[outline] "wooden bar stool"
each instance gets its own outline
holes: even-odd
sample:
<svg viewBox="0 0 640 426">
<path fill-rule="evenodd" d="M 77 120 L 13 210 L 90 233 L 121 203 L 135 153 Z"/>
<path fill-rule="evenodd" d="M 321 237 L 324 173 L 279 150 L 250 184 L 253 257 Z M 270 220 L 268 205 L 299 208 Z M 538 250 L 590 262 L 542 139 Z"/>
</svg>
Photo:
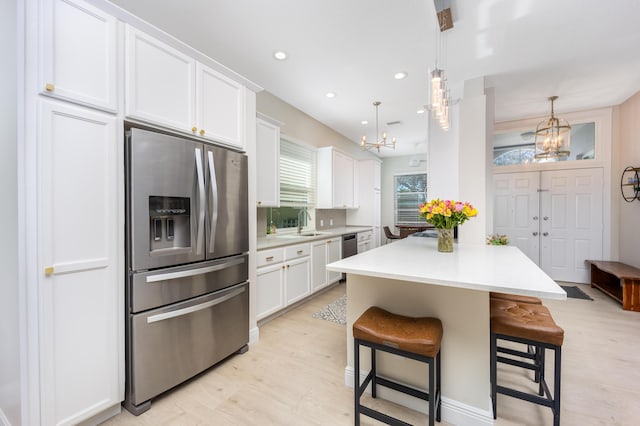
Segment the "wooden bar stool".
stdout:
<svg viewBox="0 0 640 426">
<path fill-rule="evenodd" d="M 491 326 L 490 340 L 491 384 L 491 393 L 494 418 L 497 418 L 497 394 L 499 393 L 552 408 L 555 426 L 560 424 L 561 349 L 565 331 L 555 323 L 548 309 L 542 305 L 521 303 L 506 300 L 492 299 L 491 304 L 490 316 Z M 497 366 L 499 362 L 535 371 L 539 384 L 538 395 L 532 394 L 497 384 Z M 554 366 L 554 389 L 552 394 L 545 379 L 545 349 L 553 350 L 555 355 Z M 529 353 L 498 346 L 498 340 L 515 342 L 536 347 L 536 352 L 533 356 Z M 498 356 L 498 352 L 512 356 L 513 357 Z M 533 359 L 533 362 L 527 362 L 522 359 Z"/>
<path fill-rule="evenodd" d="M 372 397 L 376 399 L 376 386 L 381 385 L 423 400 L 428 401 L 429 417 L 429 426 L 434 426 L 434 419 L 439 422 L 441 417 L 441 403 L 440 399 L 441 379 L 441 353 L 440 348 L 443 332 L 442 324 L 439 319 L 428 317 L 414 318 L 394 314 L 377 307 L 370 307 L 353 323 L 354 349 L 354 384 L 355 406 L 355 426 L 360 425 L 360 413 L 390 425 L 406 425 L 408 424 L 383 413 L 361 405 L 360 399 L 370 382 L 372 386 Z M 376 350 L 387 352 L 429 364 L 429 371 L 428 380 L 429 384 L 428 393 L 417 390 L 396 382 L 378 376 L 376 370 Z M 371 369 L 362 384 L 359 383 L 360 364 L 359 355 L 360 345 L 366 346 L 371 349 Z"/>
</svg>

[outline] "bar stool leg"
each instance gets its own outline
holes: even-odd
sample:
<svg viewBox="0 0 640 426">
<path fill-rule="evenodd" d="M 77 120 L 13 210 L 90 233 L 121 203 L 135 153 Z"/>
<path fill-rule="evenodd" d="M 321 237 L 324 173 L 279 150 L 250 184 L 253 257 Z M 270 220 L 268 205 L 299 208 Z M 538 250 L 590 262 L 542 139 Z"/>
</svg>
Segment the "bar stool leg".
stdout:
<svg viewBox="0 0 640 426">
<path fill-rule="evenodd" d="M 490 333 L 490 373 L 491 391 L 491 395 L 493 414 L 493 418 L 497 419 L 497 357 L 497 338 L 494 333 Z"/>
<path fill-rule="evenodd" d="M 360 346 L 358 340 L 354 340 L 354 392 L 355 404 L 354 406 L 355 426 L 360 426 L 360 384 L 359 375 L 360 369 L 359 350 Z"/>
<path fill-rule="evenodd" d="M 434 394 L 434 398 L 437 398 L 436 419 L 439 423 L 441 420 L 441 352 L 439 351 L 437 355 L 436 374 L 436 391 Z"/>
<path fill-rule="evenodd" d="M 541 345 L 538 349 L 540 353 L 539 356 L 539 389 L 538 393 L 540 396 L 544 396 L 544 391 L 543 384 L 545 376 L 546 360 L 545 361 L 546 349 Z"/>
<path fill-rule="evenodd" d="M 435 358 L 430 358 L 432 359 L 428 362 L 429 368 L 428 376 L 429 390 L 428 406 L 429 412 L 429 426 L 434 426 L 436 392 L 435 391 L 435 374 L 434 370 L 435 366 Z"/>
<path fill-rule="evenodd" d="M 561 346 L 556 346 L 555 349 L 554 372 L 554 406 L 553 410 L 554 416 L 554 426 L 560 426 L 560 417 L 561 379 Z"/>
<path fill-rule="evenodd" d="M 370 348 L 371 352 L 371 369 L 373 373 L 373 376 L 371 382 L 371 391 L 372 398 L 376 398 L 377 396 L 377 381 L 376 360 L 376 349 L 372 347 Z"/>
</svg>

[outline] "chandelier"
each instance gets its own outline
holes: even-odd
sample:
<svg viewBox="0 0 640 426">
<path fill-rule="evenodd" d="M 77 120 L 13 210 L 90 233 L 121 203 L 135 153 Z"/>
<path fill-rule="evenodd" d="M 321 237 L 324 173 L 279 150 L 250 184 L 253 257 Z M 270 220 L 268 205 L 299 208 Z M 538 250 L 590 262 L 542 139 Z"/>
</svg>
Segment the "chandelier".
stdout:
<svg viewBox="0 0 640 426">
<path fill-rule="evenodd" d="M 383 147 L 395 149 L 396 139 L 394 136 L 390 142 L 387 141 L 387 135 L 385 131 L 382 132 L 382 136 L 381 140 L 378 136 L 379 135 L 378 114 L 378 108 L 381 103 L 380 101 L 376 101 L 372 103 L 376 109 L 376 141 L 372 143 L 367 141 L 367 139 L 365 135 L 362 136 L 361 145 L 363 151 L 369 149 L 377 149 L 377 152 L 380 152 L 380 148 Z"/>
<path fill-rule="evenodd" d="M 559 118 L 554 115 L 554 102 L 559 96 L 552 96 L 547 99 L 551 102 L 551 117 L 542 121 L 537 125 L 535 133 L 535 159 L 543 159 L 567 157 L 570 153 L 570 145 L 571 127 L 566 120 Z"/>
</svg>

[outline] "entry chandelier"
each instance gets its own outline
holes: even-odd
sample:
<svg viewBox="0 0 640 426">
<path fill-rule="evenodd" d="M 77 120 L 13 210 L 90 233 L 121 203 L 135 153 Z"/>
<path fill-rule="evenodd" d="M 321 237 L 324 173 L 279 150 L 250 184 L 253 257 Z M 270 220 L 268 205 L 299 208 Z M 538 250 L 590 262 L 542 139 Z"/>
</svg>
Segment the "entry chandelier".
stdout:
<svg viewBox="0 0 640 426">
<path fill-rule="evenodd" d="M 570 153 L 570 145 L 571 127 L 566 120 L 559 118 L 554 115 L 554 102 L 559 96 L 552 96 L 547 99 L 551 102 L 551 117 L 542 121 L 537 125 L 535 133 L 535 159 L 543 159 L 569 157 Z"/>
<path fill-rule="evenodd" d="M 380 152 L 380 148 L 383 147 L 395 149 L 396 139 L 394 136 L 390 142 L 387 141 L 387 135 L 385 131 L 382 132 L 382 136 L 381 140 L 378 136 L 379 135 L 378 112 L 378 108 L 381 104 L 380 100 L 372 103 L 376 109 L 376 141 L 372 143 L 367 141 L 367 139 L 365 135 L 362 136 L 361 145 L 363 151 L 369 149 L 377 149 L 377 152 Z"/>
</svg>

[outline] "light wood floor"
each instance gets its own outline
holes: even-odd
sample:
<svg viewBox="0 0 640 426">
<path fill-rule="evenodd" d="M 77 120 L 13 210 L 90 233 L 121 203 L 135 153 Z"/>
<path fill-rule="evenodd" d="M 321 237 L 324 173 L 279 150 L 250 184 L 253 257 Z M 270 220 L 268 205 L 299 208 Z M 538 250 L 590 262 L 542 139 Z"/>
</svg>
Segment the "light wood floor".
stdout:
<svg viewBox="0 0 640 426">
<path fill-rule="evenodd" d="M 196 378 L 155 400 L 148 412 L 136 417 L 124 411 L 104 424 L 112 425 L 353 425 L 353 389 L 344 385 L 344 368 L 346 364 L 345 326 L 312 318 L 313 314 L 345 293 L 343 283 L 260 327 L 260 342 L 252 344 L 248 353 L 234 356 Z M 563 301 L 545 301 L 557 323 L 565 329 L 565 341 L 563 347 L 561 424 L 566 425 L 640 425 L 640 312 L 623 311 L 619 304 L 587 285 L 578 285 L 595 300 L 570 299 Z M 499 394 L 497 426 L 518 425 L 552 425 L 551 410 Z M 378 407 L 413 424 L 427 424 L 427 416 L 390 403 L 368 400 L 371 406 Z M 499 382 L 533 386 L 525 373 L 500 366 Z M 379 424 L 362 415 L 362 425 Z"/>
</svg>

